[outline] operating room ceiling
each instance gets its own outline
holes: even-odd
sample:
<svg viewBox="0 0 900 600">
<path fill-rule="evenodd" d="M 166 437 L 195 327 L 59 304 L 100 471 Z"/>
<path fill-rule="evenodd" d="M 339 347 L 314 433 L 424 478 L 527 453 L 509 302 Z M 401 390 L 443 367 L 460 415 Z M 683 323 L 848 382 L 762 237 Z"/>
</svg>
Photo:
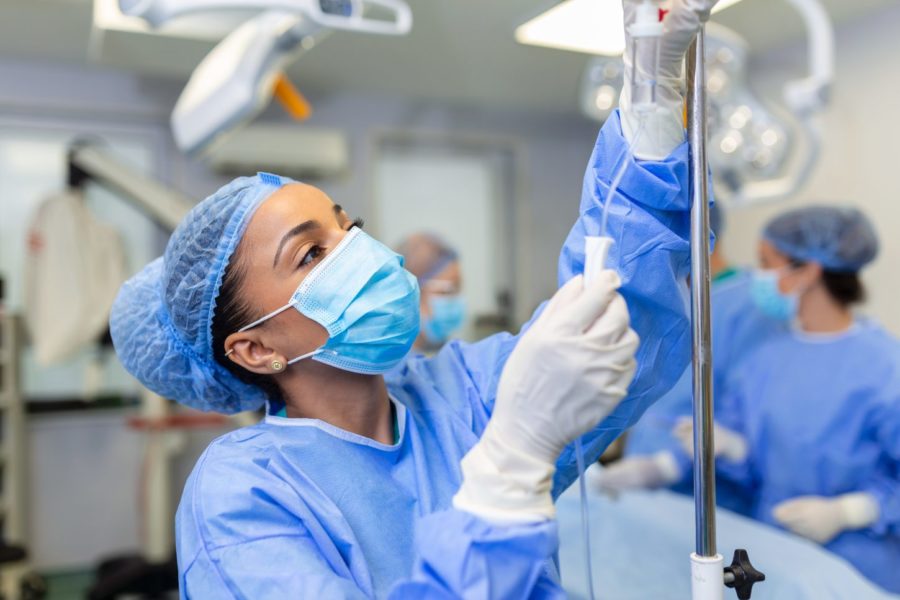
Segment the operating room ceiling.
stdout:
<svg viewBox="0 0 900 600">
<path fill-rule="evenodd" d="M 587 55 L 520 45 L 513 40 L 514 27 L 553 4 L 544 0 L 457 0 L 450 2 L 435 0 L 409 0 L 414 14 L 413 32 L 407 37 L 393 38 L 336 32 L 303 56 L 290 68 L 290 76 L 300 88 L 319 94 L 346 92 L 410 96 L 423 99 L 441 99 L 460 104 L 558 112 L 577 111 L 577 87 Z M 25 58 L 89 63 L 92 1 L 88 0 L 0 0 L 0 59 Z M 116 51 L 106 53 L 107 64 L 150 75 L 184 81 L 212 43 L 135 35 L 134 43 L 119 37 Z M 798 40 L 804 34 L 800 20 L 784 0 L 747 0 L 718 14 L 714 19 L 738 31 L 758 50 Z M 822 0 L 838 25 L 897 2 L 892 0 Z"/>
</svg>

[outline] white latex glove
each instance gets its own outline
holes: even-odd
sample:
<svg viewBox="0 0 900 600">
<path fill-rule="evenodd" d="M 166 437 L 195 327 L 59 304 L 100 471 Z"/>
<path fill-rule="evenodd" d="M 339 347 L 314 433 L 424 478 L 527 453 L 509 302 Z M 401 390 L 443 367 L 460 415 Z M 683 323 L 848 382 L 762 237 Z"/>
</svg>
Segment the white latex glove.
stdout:
<svg viewBox="0 0 900 600">
<path fill-rule="evenodd" d="M 714 428 L 714 454 L 716 458 L 722 457 L 733 462 L 743 462 L 748 454 L 748 447 L 746 439 L 739 433 L 715 423 Z M 693 457 L 694 448 L 693 433 L 693 423 L 691 417 L 681 417 L 671 432 L 689 456 Z"/>
<path fill-rule="evenodd" d="M 508 359 L 500 379 L 493 414 L 481 439 L 462 460 L 463 484 L 454 498 L 454 507 L 496 522 L 530 522 L 553 518 L 555 514 L 550 492 L 556 460 L 565 446 L 594 427 L 614 409 L 626 394 L 636 368 L 634 355 L 638 345 L 638 336 L 629 326 L 629 317 L 625 301 L 616 291 L 621 282 L 614 271 L 603 271 L 585 290 L 581 276 L 572 279 L 555 294 L 541 315 L 522 337 Z"/>
<path fill-rule="evenodd" d="M 667 451 L 662 451 L 653 455 L 628 457 L 604 467 L 591 468 L 587 470 L 588 483 L 594 491 L 616 498 L 621 492 L 637 489 L 654 489 L 670 485 L 681 478 L 681 472 L 673 455 Z"/>
<path fill-rule="evenodd" d="M 773 517 L 787 529 L 799 535 L 821 544 L 826 544 L 843 531 L 868 527 L 877 521 L 880 515 L 880 508 L 874 497 L 867 493 L 860 492 L 847 494 L 831 498 L 816 496 L 799 497 L 779 503 L 773 510 Z"/>
<path fill-rule="evenodd" d="M 664 20 L 664 32 L 660 42 L 660 49 L 657 91 L 657 111 L 640 116 L 632 109 L 630 84 L 632 70 L 636 68 L 647 71 L 649 57 L 637 56 L 637 65 L 631 65 L 632 40 L 628 29 L 635 19 L 635 5 L 640 0 L 623 0 L 626 34 L 626 49 L 623 57 L 625 83 L 620 99 L 623 132 L 628 142 L 633 142 L 641 120 L 644 120 L 643 130 L 633 152 L 638 159 L 660 160 L 666 157 L 684 141 L 684 110 L 681 90 L 682 86 L 683 58 L 700 26 L 718 0 L 673 0 L 669 11 Z"/>
</svg>

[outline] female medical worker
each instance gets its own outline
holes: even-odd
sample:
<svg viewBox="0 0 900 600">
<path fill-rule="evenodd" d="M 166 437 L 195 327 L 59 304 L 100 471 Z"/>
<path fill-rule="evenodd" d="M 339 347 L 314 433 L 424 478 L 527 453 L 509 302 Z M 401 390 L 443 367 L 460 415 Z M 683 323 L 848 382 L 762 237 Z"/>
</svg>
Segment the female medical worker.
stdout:
<svg viewBox="0 0 900 600">
<path fill-rule="evenodd" d="M 420 331 L 414 345 L 414 349 L 428 353 L 434 352 L 449 340 L 451 336 L 463 326 L 466 312 L 464 300 L 461 294 L 462 280 L 458 253 L 444 241 L 435 235 L 428 233 L 418 233 L 409 236 L 398 246 L 398 253 L 403 256 L 405 268 L 416 277 L 420 292 L 420 302 L 419 307 L 421 318 Z"/>
<path fill-rule="evenodd" d="M 752 293 L 759 308 L 773 317 L 793 322 L 793 329 L 765 342 L 743 363 L 722 400 L 724 408 L 716 434 L 717 467 L 720 475 L 751 489 L 755 518 L 787 529 L 819 543 L 850 561 L 865 575 L 891 592 L 900 592 L 900 352 L 899 342 L 872 320 L 854 316 L 850 306 L 864 298 L 858 272 L 876 256 L 879 244 L 870 221 L 855 208 L 815 206 L 784 213 L 766 225 L 759 250 L 762 269 L 756 273 Z M 679 430 L 687 448 L 690 425 Z"/>
<path fill-rule="evenodd" d="M 163 255 L 122 287 L 111 314 L 111 331 L 122 364 L 150 389 L 196 408 L 229 412 L 269 405 L 264 422 L 220 437 L 201 456 L 184 490 L 175 525 L 182 597 L 237 598 L 537 598 L 562 596 L 551 562 L 557 542 L 552 501 L 578 476 L 572 441 L 581 435 L 590 462 L 676 380 L 686 365 L 689 347 L 683 283 L 688 267 L 688 173 L 677 78 L 685 51 L 713 0 L 680 0 L 668 15 L 661 50 L 660 110 L 647 117 L 646 135 L 627 152 L 638 118 L 623 97 L 623 111 L 603 127 L 586 173 L 580 215 L 561 254 L 559 278 L 566 283 L 520 337 L 500 334 L 475 344 L 449 342 L 435 358 L 403 358 L 418 333 L 418 289 L 396 255 L 357 228 L 321 191 L 266 174 L 236 180 L 196 206 L 172 236 Z M 582 293 L 585 234 L 597 235 L 605 190 L 620 162 L 628 168 L 610 211 L 608 233 L 616 240 L 610 257 L 619 277 L 608 272 Z M 643 341 L 634 360 L 635 336 L 628 332 L 628 317 Z M 613 292 L 620 279 L 621 298 Z"/>
</svg>

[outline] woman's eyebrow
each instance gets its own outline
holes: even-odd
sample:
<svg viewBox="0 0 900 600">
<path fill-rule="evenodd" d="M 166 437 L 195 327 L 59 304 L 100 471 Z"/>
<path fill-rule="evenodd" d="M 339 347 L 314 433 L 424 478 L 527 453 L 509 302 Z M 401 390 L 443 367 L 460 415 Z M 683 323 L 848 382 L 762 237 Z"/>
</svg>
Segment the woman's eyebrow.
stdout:
<svg viewBox="0 0 900 600">
<path fill-rule="evenodd" d="M 280 242 L 273 261 L 273 269 L 277 264 L 281 253 L 286 243 L 292 238 L 314 229 L 318 229 L 321 228 L 321 224 L 315 220 L 308 220 L 294 227 L 283 236 Z"/>
</svg>

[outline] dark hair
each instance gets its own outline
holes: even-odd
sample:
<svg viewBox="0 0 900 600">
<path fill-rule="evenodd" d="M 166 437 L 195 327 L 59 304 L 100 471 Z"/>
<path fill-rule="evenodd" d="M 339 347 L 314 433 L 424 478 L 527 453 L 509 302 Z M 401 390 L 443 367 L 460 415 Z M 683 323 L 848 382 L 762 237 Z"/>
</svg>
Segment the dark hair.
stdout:
<svg viewBox="0 0 900 600">
<path fill-rule="evenodd" d="M 823 273 L 822 279 L 827 290 L 834 300 L 845 307 L 854 304 L 863 302 L 866 298 L 866 292 L 863 284 L 857 272 L 838 272 L 825 270 Z"/>
<path fill-rule="evenodd" d="M 217 362 L 243 382 L 260 387 L 272 401 L 278 401 L 282 398 L 280 388 L 271 376 L 251 372 L 225 356 L 225 342 L 226 338 L 257 318 L 251 307 L 240 298 L 240 292 L 246 274 L 237 249 L 225 271 L 217 299 L 211 326 L 213 356 Z"/>
<path fill-rule="evenodd" d="M 866 292 L 858 272 L 844 272 L 829 270 L 823 268 L 822 279 L 824 285 L 827 291 L 832 298 L 843 307 L 847 307 L 851 305 L 863 302 L 866 298 Z M 794 259 L 790 259 L 790 264 L 795 267 L 801 267 L 809 263 Z"/>
</svg>

